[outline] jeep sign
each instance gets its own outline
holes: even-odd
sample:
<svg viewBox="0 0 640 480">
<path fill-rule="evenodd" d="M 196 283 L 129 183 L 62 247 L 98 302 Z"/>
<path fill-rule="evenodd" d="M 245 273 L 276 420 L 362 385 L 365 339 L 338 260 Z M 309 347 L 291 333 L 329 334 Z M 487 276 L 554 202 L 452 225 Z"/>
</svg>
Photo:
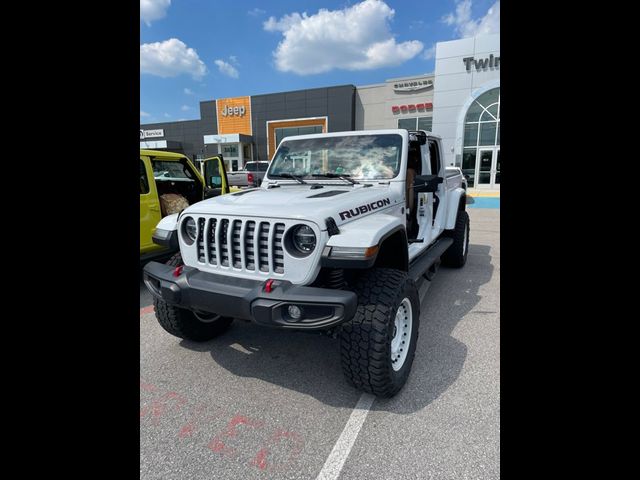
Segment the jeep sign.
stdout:
<svg viewBox="0 0 640 480">
<path fill-rule="evenodd" d="M 245 106 L 235 106 L 233 107 L 225 105 L 225 107 L 221 112 L 223 116 L 237 116 L 241 117 L 245 115 Z"/>
</svg>

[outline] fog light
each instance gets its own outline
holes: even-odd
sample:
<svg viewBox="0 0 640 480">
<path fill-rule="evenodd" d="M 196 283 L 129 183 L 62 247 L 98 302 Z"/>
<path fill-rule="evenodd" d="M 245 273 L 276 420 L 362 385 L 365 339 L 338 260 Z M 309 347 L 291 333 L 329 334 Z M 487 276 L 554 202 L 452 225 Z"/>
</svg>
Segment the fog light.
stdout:
<svg viewBox="0 0 640 480">
<path fill-rule="evenodd" d="M 302 309 L 299 307 L 295 305 L 290 305 L 288 308 L 288 313 L 291 318 L 295 320 L 299 320 L 301 318 L 302 314 Z"/>
</svg>

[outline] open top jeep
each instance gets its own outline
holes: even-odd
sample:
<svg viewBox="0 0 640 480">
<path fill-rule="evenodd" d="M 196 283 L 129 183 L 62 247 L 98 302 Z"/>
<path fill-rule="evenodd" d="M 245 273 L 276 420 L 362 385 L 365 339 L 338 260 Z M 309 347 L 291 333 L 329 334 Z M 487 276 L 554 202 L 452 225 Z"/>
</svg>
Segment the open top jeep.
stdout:
<svg viewBox="0 0 640 480">
<path fill-rule="evenodd" d="M 396 129 L 305 135 L 285 138 L 278 147 L 261 187 L 202 201 L 188 207 L 178 216 L 166 217 L 157 226 L 163 238 L 176 238 L 181 251 L 166 264 L 151 262 L 144 269 L 145 283 L 154 296 L 156 317 L 163 328 L 177 337 L 204 342 L 224 332 L 235 317 L 279 328 L 329 331 L 340 338 L 343 373 L 354 386 L 379 396 L 392 396 L 402 388 L 409 374 L 416 349 L 420 311 L 416 282 L 422 277 L 431 280 L 440 263 L 460 268 L 466 261 L 470 227 L 461 175 L 446 176 L 442 163 L 440 138 L 427 132 Z"/>
</svg>

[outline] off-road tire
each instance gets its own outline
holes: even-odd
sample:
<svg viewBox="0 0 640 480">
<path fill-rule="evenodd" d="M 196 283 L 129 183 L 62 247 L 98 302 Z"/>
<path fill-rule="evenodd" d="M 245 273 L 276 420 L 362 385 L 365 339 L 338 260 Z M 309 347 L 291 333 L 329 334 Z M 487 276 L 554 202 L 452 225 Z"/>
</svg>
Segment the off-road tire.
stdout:
<svg viewBox="0 0 640 480">
<path fill-rule="evenodd" d="M 464 266 L 467 260 L 470 229 L 469 217 L 467 211 L 461 210 L 457 213 L 455 228 L 451 230 L 444 230 L 443 235 L 454 239 L 454 241 L 444 253 L 441 258 L 444 266 L 459 268 Z"/>
<path fill-rule="evenodd" d="M 385 268 L 374 268 L 362 275 L 355 286 L 355 291 L 358 296 L 358 306 L 355 316 L 341 326 L 340 333 L 341 362 L 344 375 L 349 383 L 359 389 L 380 397 L 391 397 L 401 389 L 407 380 L 413 361 L 417 342 L 419 322 L 419 298 L 415 283 L 403 271 Z M 397 371 L 393 370 L 391 358 L 391 342 L 393 338 L 395 317 L 400 305 L 405 298 L 409 299 L 412 311 L 412 326 L 407 355 L 401 368 Z"/>
<path fill-rule="evenodd" d="M 192 311 L 176 307 L 154 297 L 154 305 L 156 317 L 162 328 L 170 334 L 180 338 L 198 342 L 207 341 L 220 335 L 226 331 L 234 320 L 230 317 L 220 317 L 213 321 L 207 323 L 200 320 L 196 316 Z M 182 264 L 182 258 L 180 253 L 176 253 L 165 264 L 172 266 L 178 266 Z"/>
</svg>

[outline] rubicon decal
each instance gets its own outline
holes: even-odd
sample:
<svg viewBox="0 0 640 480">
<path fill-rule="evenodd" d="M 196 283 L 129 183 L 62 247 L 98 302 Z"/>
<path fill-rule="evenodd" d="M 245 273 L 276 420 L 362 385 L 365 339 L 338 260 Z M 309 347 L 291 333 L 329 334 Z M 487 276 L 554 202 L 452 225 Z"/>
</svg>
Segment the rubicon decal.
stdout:
<svg viewBox="0 0 640 480">
<path fill-rule="evenodd" d="M 359 206 L 349 210 L 343 211 L 339 213 L 341 220 L 343 220 L 357 216 L 361 214 L 364 214 L 391 204 L 390 200 L 391 199 L 387 198 L 382 200 Z"/>
</svg>

